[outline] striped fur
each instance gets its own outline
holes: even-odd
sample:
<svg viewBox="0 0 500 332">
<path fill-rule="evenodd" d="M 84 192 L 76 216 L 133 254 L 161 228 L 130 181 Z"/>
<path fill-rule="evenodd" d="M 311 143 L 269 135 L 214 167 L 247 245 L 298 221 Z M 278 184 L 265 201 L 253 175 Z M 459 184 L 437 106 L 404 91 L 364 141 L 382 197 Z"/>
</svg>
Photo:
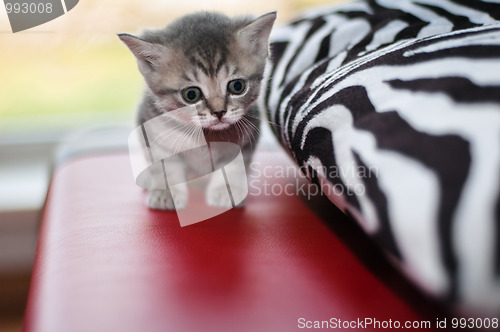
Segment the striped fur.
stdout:
<svg viewBox="0 0 500 332">
<path fill-rule="evenodd" d="M 273 32 L 272 39 L 273 60 L 269 64 L 263 103 L 277 136 L 312 180 L 318 183 L 333 202 L 357 221 L 423 290 L 441 299 L 445 299 L 473 311 L 500 313 L 500 1 L 447 0 L 368 0 L 349 3 L 336 7 L 313 9 L 297 20 Z M 374 170 L 374 174 L 358 174 L 348 171 L 358 167 Z M 334 168 L 341 171 L 332 176 L 327 171 Z"/>
</svg>

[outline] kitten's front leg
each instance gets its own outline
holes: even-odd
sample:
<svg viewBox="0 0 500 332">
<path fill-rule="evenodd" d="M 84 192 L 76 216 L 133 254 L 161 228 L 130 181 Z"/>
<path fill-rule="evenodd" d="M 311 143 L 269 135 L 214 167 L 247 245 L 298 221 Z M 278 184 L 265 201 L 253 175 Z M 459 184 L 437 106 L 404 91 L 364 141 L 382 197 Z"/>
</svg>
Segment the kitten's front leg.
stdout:
<svg viewBox="0 0 500 332">
<path fill-rule="evenodd" d="M 206 192 L 206 200 L 209 205 L 218 207 L 231 208 L 233 207 L 233 202 L 236 206 L 240 207 L 245 205 L 245 198 L 248 192 L 248 186 L 245 168 L 241 163 L 232 163 L 225 166 L 223 169 L 225 173 L 226 177 L 224 177 L 224 173 L 220 169 L 213 173 L 208 184 Z"/>
<path fill-rule="evenodd" d="M 159 168 L 151 174 L 150 183 L 150 188 L 158 188 L 165 187 L 165 176 L 169 183 L 169 189 L 149 189 L 146 201 L 147 206 L 153 209 L 166 210 L 182 209 L 186 207 L 188 202 L 188 188 L 185 179 L 185 166 L 183 162 L 179 160 L 164 163 L 164 167 Z"/>
<path fill-rule="evenodd" d="M 227 186 L 226 182 L 223 175 L 220 170 L 212 174 L 206 192 L 206 200 L 207 204 L 212 206 L 219 207 L 232 208 L 232 203 Z"/>
</svg>

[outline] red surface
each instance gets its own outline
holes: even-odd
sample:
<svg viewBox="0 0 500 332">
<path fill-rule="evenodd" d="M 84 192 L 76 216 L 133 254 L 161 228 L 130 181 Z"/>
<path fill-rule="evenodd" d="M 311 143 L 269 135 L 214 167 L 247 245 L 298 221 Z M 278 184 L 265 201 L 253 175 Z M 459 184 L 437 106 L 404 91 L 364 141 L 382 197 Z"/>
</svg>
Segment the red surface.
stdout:
<svg viewBox="0 0 500 332">
<path fill-rule="evenodd" d="M 371 274 L 338 238 L 299 197 L 284 194 L 280 196 L 266 195 L 255 196 L 257 184 L 262 187 L 266 180 L 269 188 L 295 182 L 295 178 L 261 179 L 254 182 L 245 209 L 235 209 L 207 221 L 181 228 L 174 212 L 160 212 L 147 209 L 143 203 L 145 193 L 134 184 L 127 155 L 86 157 L 66 164 L 56 170 L 43 218 L 38 249 L 25 321 L 25 332 L 170 331 L 298 331 L 298 319 L 325 320 L 332 318 L 347 320 L 370 318 L 405 321 L 422 319 L 408 305 Z M 260 152 L 256 159 L 263 165 L 287 165 L 291 162 L 282 152 Z"/>
</svg>

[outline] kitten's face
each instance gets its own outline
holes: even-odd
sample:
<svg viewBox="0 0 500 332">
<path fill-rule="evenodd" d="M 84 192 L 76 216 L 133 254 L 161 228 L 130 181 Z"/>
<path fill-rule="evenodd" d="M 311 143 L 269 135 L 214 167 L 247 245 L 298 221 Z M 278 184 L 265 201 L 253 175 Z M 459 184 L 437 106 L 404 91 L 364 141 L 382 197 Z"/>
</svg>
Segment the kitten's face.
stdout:
<svg viewBox="0 0 500 332">
<path fill-rule="evenodd" d="M 204 128 L 217 131 L 227 129 L 241 120 L 250 106 L 258 97 L 266 59 L 268 55 L 268 39 L 276 14 L 270 13 L 242 26 L 238 30 L 224 29 L 229 23 L 224 20 L 225 27 L 211 27 L 221 22 L 200 22 L 203 20 L 214 19 L 207 15 L 191 21 L 202 24 L 208 24 L 207 27 L 197 26 L 198 30 L 186 32 L 190 39 L 180 39 L 173 42 L 150 42 L 128 35 L 120 35 L 120 37 L 138 58 L 139 68 L 155 98 L 155 104 L 164 113 L 187 106 L 195 107 L 197 115 L 178 120 L 199 124 Z M 181 20 L 177 25 L 183 25 Z M 208 30 L 213 29 L 213 34 Z"/>
<path fill-rule="evenodd" d="M 234 54 L 218 55 L 213 59 L 205 60 L 198 54 L 194 54 L 191 59 L 187 58 L 179 58 L 174 62 L 170 61 L 149 76 L 155 82 L 150 85 L 155 87 L 156 103 L 163 111 L 168 111 L 191 105 L 196 108 L 198 117 L 190 120 L 200 123 L 202 127 L 214 130 L 223 130 L 238 122 L 258 96 L 266 58 L 262 59 L 247 55 L 240 45 L 234 44 L 230 46 L 232 50 L 240 49 Z M 213 65 L 219 63 L 219 66 Z"/>
</svg>

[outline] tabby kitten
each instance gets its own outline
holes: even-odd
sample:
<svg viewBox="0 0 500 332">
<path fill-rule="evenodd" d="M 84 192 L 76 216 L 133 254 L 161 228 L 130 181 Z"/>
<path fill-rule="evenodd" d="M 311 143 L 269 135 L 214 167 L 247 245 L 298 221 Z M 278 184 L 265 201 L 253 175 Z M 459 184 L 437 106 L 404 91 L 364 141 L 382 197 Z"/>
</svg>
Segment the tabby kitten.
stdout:
<svg viewBox="0 0 500 332">
<path fill-rule="evenodd" d="M 143 124 L 149 120 L 166 113 L 170 113 L 185 131 L 193 130 L 192 126 L 200 126 L 207 141 L 236 143 L 240 146 L 247 171 L 259 133 L 259 112 L 255 102 L 259 95 L 262 77 L 269 52 L 268 40 L 276 15 L 275 11 L 254 19 L 249 17 L 230 18 L 219 13 L 201 12 L 182 17 L 163 29 L 146 31 L 139 37 L 128 34 L 119 34 L 119 38 L 126 44 L 137 60 L 139 69 L 145 80 L 146 86 L 142 101 L 138 109 L 138 123 Z M 181 185 L 169 190 L 153 189 L 148 190 L 147 205 L 155 209 L 176 209 L 185 207 L 188 200 L 188 187 Z M 214 174 L 207 185 L 206 200 L 209 205 L 225 207 L 231 207 L 224 178 Z M 183 159 L 168 171 L 182 177 L 188 168 L 195 169 L 197 161 Z M 183 108 L 188 106 L 195 110 L 194 117 L 183 113 Z M 226 157 L 223 152 L 215 156 L 220 161 Z M 151 181 L 158 181 L 152 177 Z"/>
</svg>

